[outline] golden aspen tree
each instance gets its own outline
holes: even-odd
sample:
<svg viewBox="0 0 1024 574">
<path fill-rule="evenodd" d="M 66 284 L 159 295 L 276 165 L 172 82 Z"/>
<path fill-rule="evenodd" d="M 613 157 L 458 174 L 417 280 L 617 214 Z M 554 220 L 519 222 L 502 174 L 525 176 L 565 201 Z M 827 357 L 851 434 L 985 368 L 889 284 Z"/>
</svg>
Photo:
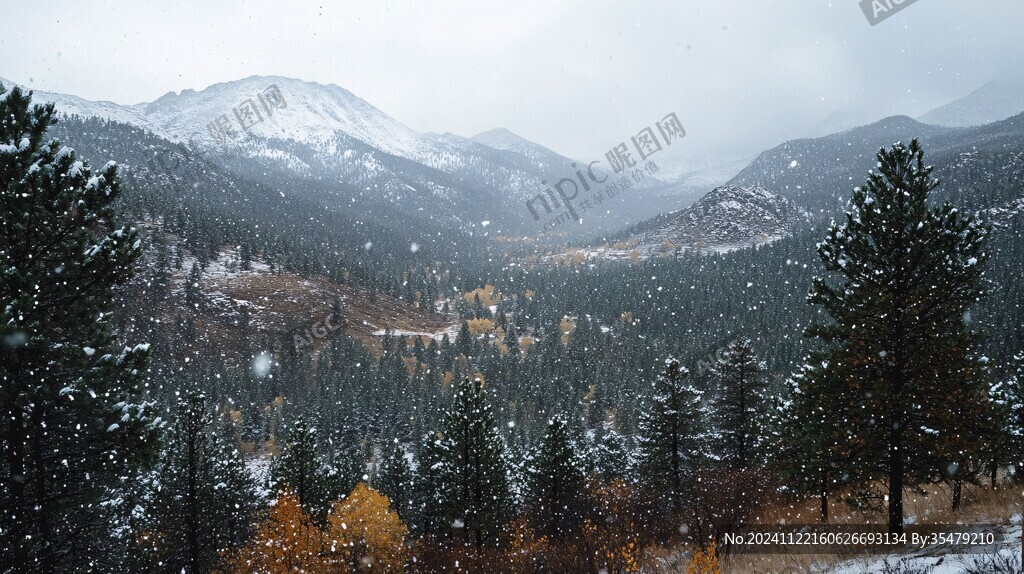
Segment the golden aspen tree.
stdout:
<svg viewBox="0 0 1024 574">
<path fill-rule="evenodd" d="M 408 548 L 406 544 L 409 529 L 391 507 L 389 499 L 361 481 L 344 500 L 335 502 L 329 514 L 325 545 L 328 554 L 331 571 L 362 572 L 402 572 L 408 558 Z"/>
</svg>

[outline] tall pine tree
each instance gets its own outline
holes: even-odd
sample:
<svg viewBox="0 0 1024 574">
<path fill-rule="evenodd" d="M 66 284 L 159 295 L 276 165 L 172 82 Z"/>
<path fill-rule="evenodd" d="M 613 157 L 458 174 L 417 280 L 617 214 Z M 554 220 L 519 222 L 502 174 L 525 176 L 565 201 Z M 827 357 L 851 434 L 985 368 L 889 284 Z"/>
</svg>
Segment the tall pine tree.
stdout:
<svg viewBox="0 0 1024 574">
<path fill-rule="evenodd" d="M 444 417 L 439 498 L 444 506 L 448 524 L 463 532 L 464 543 L 473 545 L 478 551 L 486 545 L 496 544 L 509 516 L 509 489 L 507 472 L 503 455 L 505 445 L 497 429 L 493 413 L 481 380 L 465 378 L 455 389 L 453 405 Z"/>
<path fill-rule="evenodd" d="M 690 482 L 703 449 L 699 442 L 701 430 L 701 420 L 698 403 L 702 394 L 687 382 L 688 370 L 674 359 L 670 358 L 665 361 L 665 372 L 655 379 L 648 406 L 641 414 L 639 433 L 640 467 L 643 475 L 649 478 L 650 484 L 667 504 L 670 511 L 676 513 L 682 510 Z"/>
<path fill-rule="evenodd" d="M 531 455 L 526 470 L 528 487 L 526 499 L 529 503 L 532 522 L 540 533 L 555 540 L 560 540 L 577 531 L 585 515 L 585 479 L 580 458 L 570 437 L 566 421 L 560 417 L 554 417 L 549 423 L 539 446 Z"/>
<path fill-rule="evenodd" d="M 139 380 L 145 370 L 148 346 L 124 347 L 111 325 L 115 288 L 130 279 L 141 247 L 135 228 L 116 224 L 112 206 L 121 190 L 114 161 L 95 171 L 57 140 L 44 141 L 46 131 L 55 121 L 53 104 L 30 106 L 31 95 L 15 88 L 8 93 L 0 86 L 0 363 L 0 460 L 0 554 L 13 571 L 58 572 L 109 560 L 103 545 L 111 526 L 104 497 L 116 495 L 113 487 L 142 462 L 152 460 L 160 426 L 137 397 Z"/>
<path fill-rule="evenodd" d="M 763 373 L 765 366 L 755 355 L 749 339 L 740 338 L 730 343 L 723 356 L 712 368 L 711 373 L 718 385 L 718 399 L 713 408 L 716 435 L 718 439 L 718 454 L 730 470 L 748 470 L 763 462 L 759 452 L 763 447 L 768 404 Z"/>
<path fill-rule="evenodd" d="M 978 415 L 986 399 L 978 361 L 974 354 L 975 335 L 968 329 L 965 313 L 983 294 L 986 228 L 975 215 L 962 214 L 949 203 L 931 208 L 928 195 L 939 185 L 924 162 L 921 146 L 915 139 L 909 146 L 898 143 L 877 153 L 878 173 L 871 172 L 865 187 L 855 189 L 845 225 L 833 224 L 818 251 L 826 269 L 839 277 L 838 284 L 815 278 L 809 301 L 824 308 L 832 322 L 814 325 L 808 332 L 831 345 L 829 368 L 842 371 L 840 378 L 858 402 L 860 417 L 850 420 L 853 439 L 863 443 L 876 474 L 865 473 L 865 480 L 880 479 L 887 483 L 889 531 L 903 532 L 903 488 L 946 474 L 953 461 L 947 459 L 954 442 L 963 444 L 963 432 L 972 418 Z"/>
<path fill-rule="evenodd" d="M 169 435 L 167 447 L 158 466 L 149 519 L 141 526 L 157 538 L 152 545 L 155 550 L 152 560 L 146 567 L 148 571 L 197 573 L 210 571 L 218 560 L 221 551 L 244 544 L 248 539 L 251 522 L 255 515 L 255 485 L 245 466 L 237 446 L 220 434 L 205 396 L 198 392 L 188 392 L 180 399 Z"/>
</svg>

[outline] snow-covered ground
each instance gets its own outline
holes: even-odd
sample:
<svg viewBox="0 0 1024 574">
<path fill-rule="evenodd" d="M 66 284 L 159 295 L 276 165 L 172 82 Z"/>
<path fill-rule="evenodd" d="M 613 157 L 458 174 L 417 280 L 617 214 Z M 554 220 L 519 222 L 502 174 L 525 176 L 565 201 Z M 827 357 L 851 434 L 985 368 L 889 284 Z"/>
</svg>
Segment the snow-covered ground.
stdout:
<svg viewBox="0 0 1024 574">
<path fill-rule="evenodd" d="M 959 553 L 948 546 L 929 546 L 913 552 L 897 555 L 883 555 L 849 561 L 818 571 L 822 574 L 965 574 L 971 573 L 1005 574 L 994 565 L 1007 563 L 1015 565 L 1014 573 L 1020 573 L 1022 564 L 1021 557 L 1022 550 L 1021 537 L 1022 532 L 1020 515 L 1015 515 L 1012 520 L 1013 524 L 1003 530 L 1003 538 L 989 548 L 977 549 L 971 553 Z"/>
</svg>

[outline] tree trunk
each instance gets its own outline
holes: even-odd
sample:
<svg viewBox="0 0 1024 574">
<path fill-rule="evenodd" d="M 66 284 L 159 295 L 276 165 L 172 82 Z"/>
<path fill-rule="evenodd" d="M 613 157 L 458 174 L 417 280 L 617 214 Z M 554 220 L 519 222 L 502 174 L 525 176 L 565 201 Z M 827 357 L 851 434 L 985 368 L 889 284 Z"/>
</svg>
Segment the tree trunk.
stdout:
<svg viewBox="0 0 1024 574">
<path fill-rule="evenodd" d="M 189 425 L 187 441 L 187 459 L 188 471 L 186 493 L 187 501 L 187 535 L 189 566 L 189 574 L 199 574 L 199 542 L 197 496 L 198 482 L 197 462 L 198 455 L 196 447 L 196 430 Z"/>
<path fill-rule="evenodd" d="M 54 571 L 56 567 L 51 549 L 51 545 L 54 538 L 52 530 L 50 517 L 51 509 L 47 493 L 47 479 L 49 475 L 46 463 L 42 438 L 46 428 L 45 419 L 45 411 L 38 404 L 31 417 L 32 435 L 32 458 L 34 469 L 36 520 L 38 530 L 39 542 L 43 550 L 41 557 L 37 555 L 36 566 L 46 572 Z"/>
<path fill-rule="evenodd" d="M 954 512 L 959 510 L 961 505 L 962 497 L 962 479 L 955 479 L 953 485 L 952 508 Z"/>
<path fill-rule="evenodd" d="M 892 425 L 890 434 L 889 470 L 888 532 L 894 534 L 903 534 L 903 464 L 902 440 L 903 430 L 901 421 Z"/>
<path fill-rule="evenodd" d="M 11 500 L 12 517 L 15 528 L 14 532 L 20 532 L 23 537 L 29 523 L 25 495 L 25 434 L 23 412 L 12 398 L 8 404 L 7 410 L 9 423 L 9 439 L 7 447 L 7 455 L 9 472 L 8 477 L 8 483 Z M 28 544 L 14 544 L 16 555 L 12 557 L 15 566 L 25 566 L 28 562 Z"/>
<path fill-rule="evenodd" d="M 821 475 L 820 492 L 820 519 L 822 523 L 829 523 L 828 504 L 828 475 L 827 470 L 822 469 Z"/>
</svg>

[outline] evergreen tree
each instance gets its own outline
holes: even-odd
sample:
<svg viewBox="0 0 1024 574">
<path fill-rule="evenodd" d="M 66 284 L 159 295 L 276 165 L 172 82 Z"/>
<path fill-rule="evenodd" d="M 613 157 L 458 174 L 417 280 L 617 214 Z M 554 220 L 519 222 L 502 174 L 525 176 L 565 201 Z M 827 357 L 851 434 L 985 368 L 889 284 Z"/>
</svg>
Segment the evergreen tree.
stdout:
<svg viewBox="0 0 1024 574">
<path fill-rule="evenodd" d="M 730 343 L 722 358 L 711 368 L 711 374 L 718 384 L 719 397 L 713 408 L 715 428 L 718 440 L 717 454 L 730 470 L 749 470 L 762 460 L 757 451 L 764 446 L 768 402 L 763 374 L 765 367 L 755 356 L 749 339 L 740 338 Z"/>
<path fill-rule="evenodd" d="M 657 377 L 653 384 L 653 392 L 641 416 L 638 436 L 641 460 L 640 464 L 642 475 L 648 478 L 650 485 L 666 503 L 670 512 L 676 513 L 682 510 L 689 483 L 701 452 L 699 442 L 701 424 L 698 403 L 701 393 L 685 382 L 689 371 L 672 358 L 665 360 L 665 372 Z"/>
<path fill-rule="evenodd" d="M 202 273 L 202 269 L 198 262 L 193 262 L 192 266 L 185 284 L 185 302 L 188 307 L 195 309 L 200 309 L 202 304 L 203 290 Z"/>
<path fill-rule="evenodd" d="M 829 498 L 840 486 L 851 481 L 853 476 L 860 474 L 862 461 L 857 458 L 858 448 L 857 442 L 849 440 L 850 434 L 845 427 L 854 401 L 845 391 L 837 370 L 830 369 L 821 352 L 809 356 L 801 371 L 790 382 L 789 401 L 783 404 L 779 425 L 782 429 L 777 450 L 770 465 L 783 480 L 790 491 L 815 495 L 819 498 L 819 517 L 822 522 L 829 522 Z"/>
<path fill-rule="evenodd" d="M 528 485 L 527 496 L 531 509 L 532 521 L 540 533 L 555 540 L 561 540 L 578 530 L 585 515 L 585 479 L 578 454 L 569 435 L 566 421 L 560 417 L 554 417 L 549 423 L 540 445 L 531 455 L 526 471 Z"/>
<path fill-rule="evenodd" d="M 274 460 L 271 469 L 271 477 L 274 488 L 279 491 L 286 488 L 293 493 L 301 506 L 317 518 L 324 519 L 332 502 L 344 496 L 361 477 L 362 473 L 356 458 L 337 450 L 331 455 L 325 453 L 319 439 L 319 433 L 304 416 L 298 416 L 292 424 L 282 454 Z"/>
<path fill-rule="evenodd" d="M 148 345 L 122 346 L 111 324 L 115 287 L 127 283 L 141 250 L 136 229 L 116 224 L 112 205 L 121 194 L 116 163 L 110 162 L 95 172 L 71 149 L 54 140 L 44 141 L 48 128 L 56 123 L 53 104 L 30 106 L 31 93 L 0 88 L 0 291 L 0 460 L 0 555 L 10 571 L 56 572 L 74 570 L 85 564 L 108 564 L 112 558 L 103 546 L 118 518 L 108 515 L 105 500 L 117 497 L 118 483 L 153 458 L 161 425 L 137 399 L 140 379 L 145 370 Z"/>
<path fill-rule="evenodd" d="M 850 421 L 854 441 L 862 441 L 877 475 L 865 475 L 865 480 L 879 479 L 887 481 L 889 531 L 903 532 L 903 489 L 946 474 L 954 442 L 963 442 L 986 401 L 978 361 L 973 354 L 975 336 L 964 323 L 965 313 L 983 294 L 986 229 L 975 215 L 964 215 L 947 203 L 933 208 L 928 205 L 929 195 L 939 184 L 924 164 L 922 147 L 914 139 L 909 147 L 899 143 L 877 154 L 879 173 L 871 173 L 864 188 L 856 188 L 844 226 L 834 223 L 817 249 L 827 271 L 837 274 L 842 283 L 834 286 L 822 278 L 814 281 L 809 301 L 824 308 L 833 322 L 813 326 L 808 333 L 832 345 L 829 367 L 843 371 L 840 378 L 857 398 L 860 417 Z"/>
<path fill-rule="evenodd" d="M 1014 473 L 1014 477 L 1019 483 L 1024 477 L 1024 355 L 1018 355 L 1013 358 L 1016 369 L 1009 379 L 1006 390 L 1007 408 L 1007 425 L 1006 429 L 1009 436 L 1009 443 L 1007 450 Z"/>
<path fill-rule="evenodd" d="M 151 518 L 142 527 L 159 539 L 154 541 L 155 555 L 146 569 L 152 571 L 197 573 L 210 571 L 218 560 L 220 551 L 246 543 L 249 535 L 250 523 L 255 514 L 255 485 L 236 446 L 219 433 L 205 396 L 198 392 L 189 392 L 180 399 L 158 471 L 155 493 L 152 498 Z"/>
<path fill-rule="evenodd" d="M 416 518 L 413 514 L 414 506 L 414 485 L 415 481 L 412 468 L 406 455 L 405 449 L 396 442 L 387 453 L 379 468 L 374 486 L 378 491 L 389 499 L 395 512 L 408 524 L 414 523 Z"/>
<path fill-rule="evenodd" d="M 444 462 L 445 447 L 443 437 L 438 433 L 431 432 L 424 435 L 417 454 L 417 467 L 414 477 L 413 512 L 418 519 L 409 525 L 422 536 L 434 536 L 439 534 L 442 528 L 442 520 L 443 510 L 441 506 L 446 487 L 443 481 L 445 468 Z"/>
<path fill-rule="evenodd" d="M 473 338 L 469 329 L 468 322 L 463 321 L 456 339 L 455 346 L 459 353 L 467 357 L 471 356 L 473 349 Z"/>
<path fill-rule="evenodd" d="M 626 437 L 616 431 L 612 424 L 605 421 L 595 436 L 593 459 L 595 472 L 604 482 L 625 478 L 632 467 L 630 448 Z"/>
<path fill-rule="evenodd" d="M 509 485 L 503 456 L 504 444 L 497 430 L 494 416 L 481 380 L 465 378 L 455 389 L 453 404 L 444 417 L 444 433 L 440 477 L 442 486 L 441 499 L 445 509 L 447 524 L 462 530 L 465 543 L 474 545 L 478 551 L 485 545 L 494 544 L 508 519 Z"/>
</svg>

